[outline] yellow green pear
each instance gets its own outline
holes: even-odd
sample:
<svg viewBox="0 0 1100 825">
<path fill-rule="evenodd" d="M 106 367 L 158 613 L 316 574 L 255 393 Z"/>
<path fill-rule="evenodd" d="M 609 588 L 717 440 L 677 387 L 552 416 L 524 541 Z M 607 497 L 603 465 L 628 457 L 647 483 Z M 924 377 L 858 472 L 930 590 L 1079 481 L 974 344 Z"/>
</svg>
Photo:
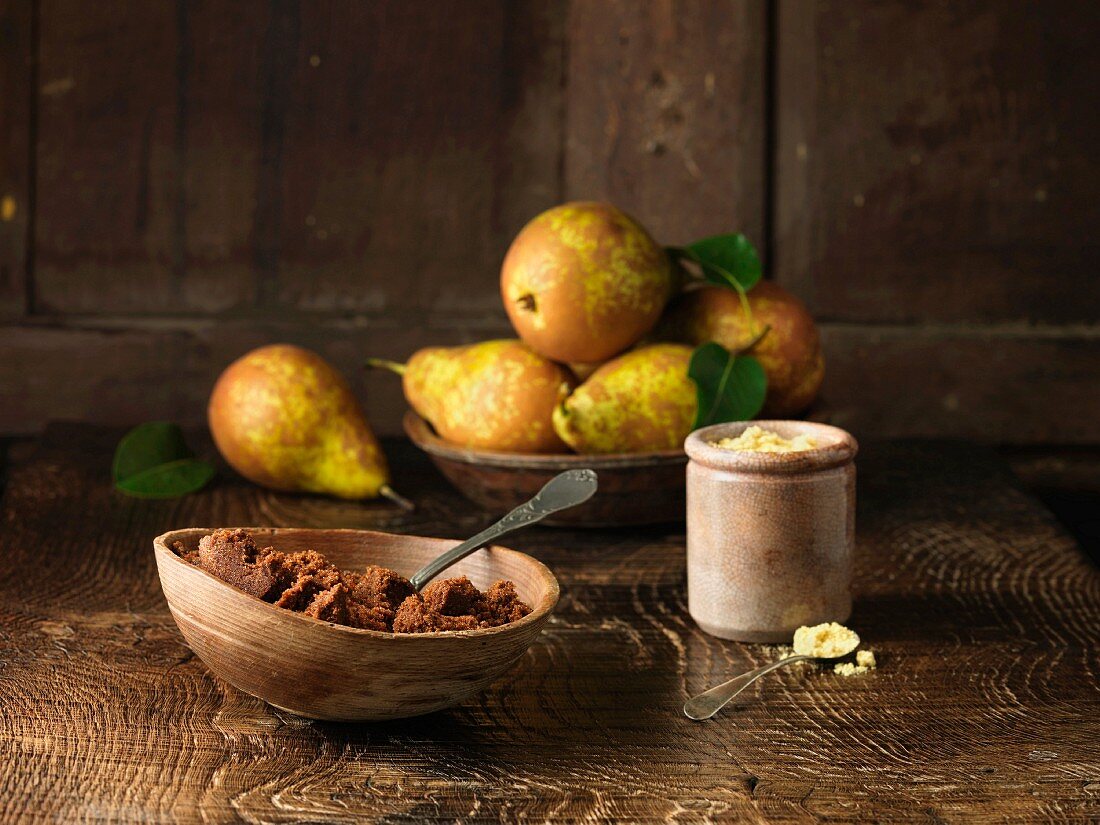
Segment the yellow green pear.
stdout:
<svg viewBox="0 0 1100 825">
<path fill-rule="evenodd" d="M 607 453 L 656 451 L 678 449 L 692 429 L 697 407 L 695 383 L 687 375 L 693 349 L 679 344 L 655 344 L 633 350 L 605 363 L 555 408 L 553 416 L 554 428 L 560 438 L 579 453 Z"/>
<path fill-rule="evenodd" d="M 521 230 L 508 250 L 501 270 L 501 291 L 507 313 L 518 334 L 534 351 L 558 362 L 596 363 L 615 356 L 631 346 L 654 327 L 678 281 L 668 255 L 640 224 L 609 203 L 575 202 L 557 206 L 538 215 Z"/>
<path fill-rule="evenodd" d="M 227 462 L 242 475 L 257 484 L 277 490 L 327 494 L 346 499 L 372 498 L 383 494 L 407 505 L 390 487 L 386 460 L 360 406 L 342 375 L 319 355 L 294 345 L 276 344 L 253 350 L 232 363 L 218 378 L 208 404 L 208 422 L 217 447 Z"/>
<path fill-rule="evenodd" d="M 402 374 L 405 398 L 417 413 L 431 424 L 442 439 L 468 448 L 525 453 L 567 452 L 566 446 L 555 433 L 551 421 L 552 411 L 560 399 L 569 392 L 575 381 L 566 368 L 540 356 L 519 340 L 505 339 L 453 347 L 432 347 L 419 350 L 403 365 L 377 359 L 368 360 L 368 364 L 392 369 Z"/>
<path fill-rule="evenodd" d="M 819 332 L 806 306 L 794 295 L 773 282 L 761 281 L 748 292 L 747 300 L 751 314 L 751 322 L 737 293 L 730 289 L 714 286 L 688 291 L 671 302 L 654 333 L 654 339 L 676 341 L 696 345 L 713 340 L 734 352 L 752 341 L 758 330 L 769 329 L 750 352 L 765 370 L 768 384 L 763 416 L 774 418 L 789 417 L 803 412 L 815 399 L 823 382 L 824 362 Z"/>
</svg>

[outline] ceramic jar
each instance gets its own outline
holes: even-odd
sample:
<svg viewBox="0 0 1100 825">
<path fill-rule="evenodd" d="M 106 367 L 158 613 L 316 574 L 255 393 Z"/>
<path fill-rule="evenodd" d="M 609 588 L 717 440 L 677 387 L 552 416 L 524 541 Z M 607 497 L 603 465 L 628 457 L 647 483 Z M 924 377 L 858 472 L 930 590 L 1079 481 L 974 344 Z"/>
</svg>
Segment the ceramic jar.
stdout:
<svg viewBox="0 0 1100 825">
<path fill-rule="evenodd" d="M 718 637 L 750 642 L 790 642 L 796 628 L 828 621 L 844 622 L 850 615 L 855 503 L 855 456 L 859 447 L 851 434 L 832 426 L 802 421 L 754 421 L 720 424 L 694 431 L 684 446 L 690 459 L 687 471 L 687 552 L 688 604 L 690 614 L 703 630 Z M 736 437 L 753 424 L 789 439 L 804 434 L 816 439 L 816 448 L 803 452 L 773 453 L 725 450 L 711 444 L 721 438 Z"/>
</svg>

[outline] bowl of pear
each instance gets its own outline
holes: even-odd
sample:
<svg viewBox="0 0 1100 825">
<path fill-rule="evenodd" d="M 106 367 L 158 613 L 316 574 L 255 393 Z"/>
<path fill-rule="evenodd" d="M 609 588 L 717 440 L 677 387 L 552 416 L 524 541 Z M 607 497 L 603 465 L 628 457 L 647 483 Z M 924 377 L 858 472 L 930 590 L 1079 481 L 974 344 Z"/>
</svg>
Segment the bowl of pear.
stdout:
<svg viewBox="0 0 1100 825">
<path fill-rule="evenodd" d="M 429 456 L 441 473 L 469 500 L 492 513 L 506 512 L 528 499 L 553 477 L 564 470 L 585 468 L 594 470 L 599 478 L 599 491 L 588 502 L 545 519 L 542 523 L 548 526 L 581 527 L 612 527 L 676 522 L 684 520 L 685 470 L 687 459 L 682 449 L 653 452 L 586 455 L 569 453 L 547 454 L 524 454 L 466 448 L 441 439 L 428 422 L 411 410 L 405 414 L 404 429 L 410 439 Z"/>
<path fill-rule="evenodd" d="M 406 364 L 371 362 L 400 373 L 410 409 L 403 421 L 408 436 L 464 496 L 491 512 L 505 512 L 526 500 L 558 472 L 587 467 L 599 473 L 600 490 L 589 502 L 546 520 L 545 524 L 565 526 L 622 526 L 683 520 L 686 457 L 681 446 L 694 418 L 695 392 L 685 372 L 691 348 L 677 344 L 662 344 L 633 350 L 600 366 L 582 384 L 569 369 L 538 356 L 522 342 L 509 340 L 446 348 L 430 348 L 414 354 Z"/>
<path fill-rule="evenodd" d="M 521 229 L 505 255 L 500 274 L 500 296 L 517 338 L 453 347 L 430 347 L 417 352 L 404 364 L 374 360 L 369 363 L 399 371 L 410 410 L 403 421 L 406 432 L 465 497 L 493 512 L 505 511 L 526 499 L 558 471 L 589 467 L 600 475 L 599 493 L 586 504 L 561 514 L 555 523 L 583 526 L 619 526 L 683 520 L 686 457 L 682 443 L 701 424 L 752 418 L 761 411 L 788 417 L 807 408 L 819 390 L 824 369 L 819 338 L 810 314 L 796 297 L 769 283 L 760 283 L 760 259 L 744 235 L 715 236 L 684 247 L 662 247 L 639 222 L 611 204 L 584 201 L 562 204 L 537 215 Z"/>
</svg>

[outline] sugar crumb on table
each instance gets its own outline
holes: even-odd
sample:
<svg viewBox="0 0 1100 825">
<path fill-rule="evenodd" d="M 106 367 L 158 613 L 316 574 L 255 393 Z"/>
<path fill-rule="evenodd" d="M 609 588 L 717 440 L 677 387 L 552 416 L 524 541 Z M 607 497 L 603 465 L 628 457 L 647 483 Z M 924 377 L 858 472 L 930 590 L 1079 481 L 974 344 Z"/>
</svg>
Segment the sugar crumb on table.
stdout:
<svg viewBox="0 0 1100 825">
<path fill-rule="evenodd" d="M 847 677 L 857 675 L 861 675 L 877 668 L 877 662 L 873 652 L 869 650 L 860 650 L 856 652 L 856 663 L 848 662 L 837 663 L 834 667 L 834 672 L 839 675 Z"/>
</svg>

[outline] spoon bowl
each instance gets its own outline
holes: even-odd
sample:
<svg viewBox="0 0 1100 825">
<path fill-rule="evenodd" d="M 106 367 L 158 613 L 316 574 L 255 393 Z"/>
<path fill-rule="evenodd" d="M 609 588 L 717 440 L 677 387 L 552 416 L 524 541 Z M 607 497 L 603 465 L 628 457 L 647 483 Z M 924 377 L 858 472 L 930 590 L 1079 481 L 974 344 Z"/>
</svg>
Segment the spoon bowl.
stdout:
<svg viewBox="0 0 1100 825">
<path fill-rule="evenodd" d="M 409 717 L 451 707 L 479 693 L 520 659 L 545 625 L 559 598 L 559 585 L 548 567 L 526 554 L 500 547 L 483 548 L 452 565 L 448 575 L 466 575 L 481 590 L 498 579 L 510 579 L 532 612 L 520 620 L 494 628 L 403 635 L 330 624 L 271 604 L 237 589 L 178 556 L 171 547 L 178 541 L 190 550 L 215 528 L 187 528 L 166 533 L 153 540 L 161 586 L 176 624 L 190 648 L 222 680 L 281 709 L 311 718 L 329 720 L 377 720 Z M 272 545 L 285 552 L 317 549 L 341 569 L 360 570 L 374 563 L 408 576 L 455 545 L 453 540 L 354 530 L 272 528 L 246 528 L 261 546 Z"/>
</svg>

